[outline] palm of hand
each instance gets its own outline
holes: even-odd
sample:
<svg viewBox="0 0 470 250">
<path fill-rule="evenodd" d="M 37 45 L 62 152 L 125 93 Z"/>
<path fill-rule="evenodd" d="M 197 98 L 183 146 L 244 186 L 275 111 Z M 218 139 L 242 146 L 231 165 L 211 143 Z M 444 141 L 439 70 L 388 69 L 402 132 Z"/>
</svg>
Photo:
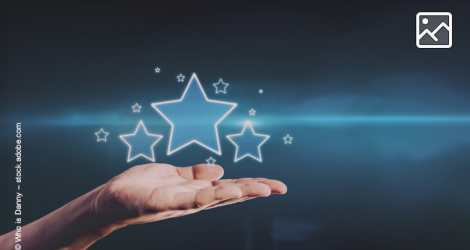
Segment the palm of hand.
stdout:
<svg viewBox="0 0 470 250">
<path fill-rule="evenodd" d="M 273 193 L 282 194 L 286 192 L 287 188 L 282 182 L 260 178 L 246 178 L 234 180 L 218 180 L 223 174 L 223 170 L 220 166 L 198 165 L 191 167 L 180 168 L 165 164 L 147 164 L 134 167 L 117 176 L 108 182 L 104 191 L 99 194 L 95 207 L 97 213 L 110 218 L 114 222 L 120 223 L 125 225 L 146 223 L 189 214 L 206 209 L 234 203 L 257 197 L 266 197 Z"/>
</svg>

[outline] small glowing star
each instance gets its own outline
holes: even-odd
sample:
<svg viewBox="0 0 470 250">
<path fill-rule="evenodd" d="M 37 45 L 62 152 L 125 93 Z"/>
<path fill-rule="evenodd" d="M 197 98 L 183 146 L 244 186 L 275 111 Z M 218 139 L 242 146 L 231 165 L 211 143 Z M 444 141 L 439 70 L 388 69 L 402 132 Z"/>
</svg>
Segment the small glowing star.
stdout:
<svg viewBox="0 0 470 250">
<path fill-rule="evenodd" d="M 266 141 L 270 137 L 269 135 L 257 134 L 254 131 L 250 121 L 247 121 L 241 133 L 239 134 L 227 135 L 227 137 L 236 147 L 234 162 L 236 162 L 248 156 L 249 156 L 258 161 L 262 163 L 261 147 Z M 248 125 L 250 127 L 249 132 L 245 132 Z M 238 145 L 244 145 L 241 147 Z M 259 156 L 255 156 L 256 153 Z"/>
<path fill-rule="evenodd" d="M 293 137 L 290 137 L 287 133 L 287 136 L 282 138 L 285 140 L 285 144 L 292 144 L 292 141 Z"/>
<path fill-rule="evenodd" d="M 209 166 L 210 165 L 214 165 L 214 164 L 216 160 L 211 157 L 210 158 L 206 160 Z"/>
<path fill-rule="evenodd" d="M 96 137 L 97 135 L 97 140 L 98 142 L 101 141 L 101 140 L 106 142 L 106 137 L 109 133 L 104 131 L 102 127 L 100 130 L 100 131 L 95 133 Z"/>
<path fill-rule="evenodd" d="M 220 79 L 218 83 L 214 83 L 213 85 L 215 86 L 216 90 L 216 94 L 220 92 L 226 94 L 226 88 L 229 84 L 228 83 L 224 83 L 222 79 Z M 221 86 L 222 84 L 223 86 L 223 87 Z M 220 90 L 219 88 L 220 86 Z"/>
<path fill-rule="evenodd" d="M 134 133 L 132 134 L 121 135 L 119 136 L 129 147 L 127 162 L 131 161 L 140 156 L 141 156 L 155 163 L 155 157 L 154 153 L 153 148 L 157 143 L 163 136 L 156 134 L 149 134 L 143 122 L 144 121 L 140 121 Z"/>
<path fill-rule="evenodd" d="M 138 112 L 140 113 L 141 105 L 140 107 L 137 103 L 133 106 L 132 106 L 134 114 L 136 112 Z"/>
<path fill-rule="evenodd" d="M 184 82 L 184 80 L 185 76 L 181 74 L 177 76 L 178 83 L 179 82 Z"/>
</svg>

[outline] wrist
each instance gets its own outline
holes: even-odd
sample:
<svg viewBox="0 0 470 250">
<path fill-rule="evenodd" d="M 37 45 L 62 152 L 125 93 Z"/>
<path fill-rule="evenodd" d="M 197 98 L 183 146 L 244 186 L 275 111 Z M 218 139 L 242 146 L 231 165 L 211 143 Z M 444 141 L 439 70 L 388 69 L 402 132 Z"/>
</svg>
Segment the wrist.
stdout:
<svg viewBox="0 0 470 250">
<path fill-rule="evenodd" d="M 124 227 L 124 225 L 117 223 L 109 216 L 97 213 L 97 203 L 99 195 L 105 187 L 105 185 L 100 186 L 63 206 L 52 213 L 40 219 L 41 220 L 47 217 L 63 218 L 58 228 L 52 234 L 51 241 L 55 241 L 59 244 L 54 244 L 60 249 L 86 249 L 95 242 L 118 229 Z M 46 221 L 46 225 L 50 222 Z M 54 247 L 50 249 L 57 249 Z"/>
<path fill-rule="evenodd" d="M 72 249 L 86 249 L 95 242 L 123 226 L 115 224 L 110 218 L 97 214 L 95 209 L 96 199 L 104 185 L 102 185 L 70 202 L 49 214 L 30 224 L 24 227 L 23 235 L 28 235 L 28 239 L 24 241 L 24 249 L 59 249 L 63 250 Z"/>
<path fill-rule="evenodd" d="M 113 210 L 116 206 L 113 201 L 108 195 L 109 191 L 109 184 L 107 183 L 98 187 L 85 195 L 89 196 L 84 200 L 84 203 L 88 204 L 88 209 L 86 213 L 95 221 L 94 226 L 94 231 L 96 231 L 100 234 L 104 234 L 103 237 L 115 230 L 126 226 L 115 214 Z"/>
</svg>

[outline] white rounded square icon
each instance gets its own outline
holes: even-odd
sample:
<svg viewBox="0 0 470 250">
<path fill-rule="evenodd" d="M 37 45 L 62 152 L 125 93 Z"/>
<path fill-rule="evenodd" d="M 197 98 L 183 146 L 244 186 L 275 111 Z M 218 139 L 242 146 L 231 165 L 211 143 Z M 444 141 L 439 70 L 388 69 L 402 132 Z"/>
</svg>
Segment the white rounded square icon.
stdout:
<svg viewBox="0 0 470 250">
<path fill-rule="evenodd" d="M 449 12 L 419 12 L 416 16 L 416 46 L 419 48 L 450 48 L 452 45 L 452 14 Z"/>
</svg>

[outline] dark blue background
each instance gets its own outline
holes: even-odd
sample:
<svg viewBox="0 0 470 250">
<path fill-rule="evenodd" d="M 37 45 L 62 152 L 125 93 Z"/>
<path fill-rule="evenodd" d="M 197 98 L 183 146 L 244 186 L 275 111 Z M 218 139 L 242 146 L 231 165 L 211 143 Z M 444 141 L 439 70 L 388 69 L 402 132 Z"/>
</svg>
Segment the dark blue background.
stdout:
<svg viewBox="0 0 470 250">
<path fill-rule="evenodd" d="M 282 180 L 290 188 L 287 194 L 202 212 L 195 215 L 121 229 L 96 243 L 91 249 L 470 249 L 470 142 L 469 5 L 463 1 L 311 1 L 304 3 L 287 1 L 214 3 L 169 1 L 165 2 L 121 1 L 11 1 L 5 7 L 2 54 L 6 68 L 3 75 L 2 159 L 2 203 L 1 234 L 14 229 L 14 123 L 23 123 L 23 163 L 24 221 L 32 222 L 136 164 L 148 163 L 141 159 L 126 164 L 127 147 L 117 135 L 132 132 L 140 119 L 145 120 L 149 132 L 165 135 L 155 148 L 157 161 L 182 166 L 197 164 L 212 156 L 225 168 L 225 178 L 264 177 Z M 170 156 L 166 155 L 170 125 L 150 107 L 150 103 L 180 98 L 186 83 L 176 83 L 176 75 L 183 73 L 188 79 L 193 72 L 197 74 L 209 98 L 239 103 L 238 107 L 219 125 L 223 156 L 218 156 L 198 146 L 190 146 Z M 447 11 L 453 14 L 453 45 L 451 49 L 417 49 L 415 43 L 415 15 L 421 11 Z M 253 118 L 255 132 L 272 135 L 262 149 L 264 163 L 248 159 L 233 163 L 234 147 L 224 136 L 239 132 L 247 118 Z M 305 239 L 279 242 L 271 237 L 274 221 L 287 220 L 287 229 L 300 230 L 296 222 L 304 222 L 318 227 Z M 212 85 L 221 78 L 230 83 L 226 95 L 216 94 Z M 95 134 L 101 127 L 110 132 L 107 143 L 97 143 Z M 287 133 L 294 137 L 293 145 L 284 145 L 283 138 Z M 133 114 L 131 106 L 137 102 L 143 106 L 140 114 Z M 257 109 L 256 117 L 248 117 L 250 108 Z M 161 74 L 155 74 L 153 68 L 161 67 Z"/>
</svg>

